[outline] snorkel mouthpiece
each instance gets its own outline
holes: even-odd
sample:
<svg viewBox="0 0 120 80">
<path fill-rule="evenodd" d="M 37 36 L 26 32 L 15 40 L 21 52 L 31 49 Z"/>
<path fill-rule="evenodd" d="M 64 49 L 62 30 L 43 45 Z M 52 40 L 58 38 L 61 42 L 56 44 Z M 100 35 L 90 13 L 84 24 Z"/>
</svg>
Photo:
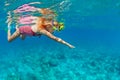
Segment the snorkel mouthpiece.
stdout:
<svg viewBox="0 0 120 80">
<path fill-rule="evenodd" d="M 54 26 L 53 25 L 53 30 L 57 30 L 58 29 Z"/>
</svg>

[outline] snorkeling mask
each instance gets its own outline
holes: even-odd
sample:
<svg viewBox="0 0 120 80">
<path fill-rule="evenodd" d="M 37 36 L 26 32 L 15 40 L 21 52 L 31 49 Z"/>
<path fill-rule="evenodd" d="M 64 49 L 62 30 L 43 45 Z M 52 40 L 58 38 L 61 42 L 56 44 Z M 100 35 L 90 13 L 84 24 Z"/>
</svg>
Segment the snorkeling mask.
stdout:
<svg viewBox="0 0 120 80">
<path fill-rule="evenodd" d="M 58 28 L 55 26 L 53 26 L 53 30 L 60 31 L 64 29 L 64 24 L 65 23 L 61 22 L 57 24 L 59 25 Z"/>
</svg>

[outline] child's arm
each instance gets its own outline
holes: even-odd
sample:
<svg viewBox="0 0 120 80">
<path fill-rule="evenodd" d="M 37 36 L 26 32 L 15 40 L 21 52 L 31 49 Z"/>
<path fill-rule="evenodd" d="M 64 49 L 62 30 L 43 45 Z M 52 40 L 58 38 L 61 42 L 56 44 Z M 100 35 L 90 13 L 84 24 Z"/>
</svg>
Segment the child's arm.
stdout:
<svg viewBox="0 0 120 80">
<path fill-rule="evenodd" d="M 45 30 L 41 30 L 40 34 L 41 32 L 44 36 L 45 35 L 54 40 L 65 45 L 66 45 L 71 48 L 76 48 L 74 46 L 68 43 L 61 39 L 57 37 L 56 37 L 49 32 Z"/>
</svg>

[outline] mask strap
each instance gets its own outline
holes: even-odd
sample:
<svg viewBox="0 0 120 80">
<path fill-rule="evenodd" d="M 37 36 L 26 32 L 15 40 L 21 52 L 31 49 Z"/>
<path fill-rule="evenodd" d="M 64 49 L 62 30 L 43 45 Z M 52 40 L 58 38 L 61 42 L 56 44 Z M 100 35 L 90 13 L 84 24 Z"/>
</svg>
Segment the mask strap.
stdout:
<svg viewBox="0 0 120 80">
<path fill-rule="evenodd" d="M 52 20 L 52 28 L 54 25 L 54 20 Z"/>
</svg>

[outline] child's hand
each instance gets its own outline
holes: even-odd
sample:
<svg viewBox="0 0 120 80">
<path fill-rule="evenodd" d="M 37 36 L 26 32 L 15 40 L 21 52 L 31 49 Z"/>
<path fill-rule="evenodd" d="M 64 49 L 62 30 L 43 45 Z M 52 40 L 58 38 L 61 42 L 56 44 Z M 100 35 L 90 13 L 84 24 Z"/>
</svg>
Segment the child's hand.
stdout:
<svg viewBox="0 0 120 80">
<path fill-rule="evenodd" d="M 72 45 L 69 45 L 70 48 L 76 48 Z"/>
</svg>

